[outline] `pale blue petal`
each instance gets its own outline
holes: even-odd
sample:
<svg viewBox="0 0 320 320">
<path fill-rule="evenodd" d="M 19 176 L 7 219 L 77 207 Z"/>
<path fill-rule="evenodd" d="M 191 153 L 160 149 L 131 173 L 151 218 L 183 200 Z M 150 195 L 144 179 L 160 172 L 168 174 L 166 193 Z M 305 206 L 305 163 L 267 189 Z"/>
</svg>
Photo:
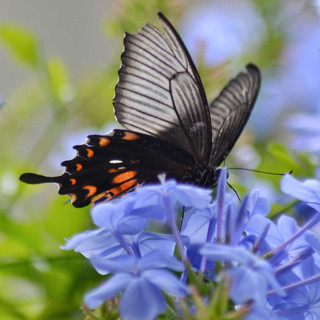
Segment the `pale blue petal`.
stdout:
<svg viewBox="0 0 320 320">
<path fill-rule="evenodd" d="M 140 250 L 141 256 L 144 256 L 150 252 L 151 252 L 155 250 L 159 250 L 163 252 L 163 254 L 172 255 L 173 255 L 176 243 L 175 242 L 172 235 L 148 232 L 143 232 L 137 237 L 137 241 Z"/>
<path fill-rule="evenodd" d="M 182 228 L 181 235 L 186 236 L 190 238 L 190 243 L 205 243 L 207 238 L 209 223 L 212 219 L 215 219 L 215 206 L 211 205 L 206 208 L 199 210 L 195 210 L 191 209 L 186 212 L 183 220 L 183 224 Z"/>
<path fill-rule="evenodd" d="M 74 249 L 75 252 L 79 252 L 87 258 L 91 258 L 93 255 L 106 254 L 106 252 L 112 253 L 121 249 L 118 243 L 111 234 L 107 231 L 103 229 L 96 229 L 98 230 L 88 231 L 76 235 L 69 239 L 65 245 L 60 248 L 67 250 Z"/>
<path fill-rule="evenodd" d="M 134 271 L 137 263 L 137 258 L 136 258 L 132 256 L 125 255 L 121 255 L 123 256 L 118 256 L 110 259 L 110 258 L 107 259 L 103 257 L 99 256 L 93 256 L 90 260 L 95 269 L 100 273 L 103 274 L 110 273 L 108 272 L 114 273 L 118 273 L 125 272 L 123 273 Z"/>
<path fill-rule="evenodd" d="M 61 246 L 61 249 L 70 250 L 75 249 L 84 242 L 90 240 L 92 239 L 90 238 L 94 238 L 97 236 L 108 234 L 102 229 L 97 229 L 95 230 L 89 230 L 75 235 L 71 238 L 70 239 L 66 239 L 66 244 Z"/>
<path fill-rule="evenodd" d="M 118 226 L 118 232 L 122 234 L 123 235 L 134 235 L 140 233 L 145 227 L 148 221 L 140 216 L 136 216 L 132 215 L 133 216 L 127 216 L 122 219 L 120 224 Z"/>
<path fill-rule="evenodd" d="M 90 212 L 91 214 L 91 218 L 94 224 L 99 227 L 106 228 L 109 230 L 113 230 L 113 222 L 114 218 L 117 219 L 121 219 L 123 215 L 123 212 L 119 212 L 119 215 L 114 217 L 114 209 L 116 204 L 113 202 L 106 202 L 108 203 L 104 203 L 98 204 L 93 206 Z M 119 200 L 115 199 L 116 203 L 119 203 Z"/>
<path fill-rule="evenodd" d="M 142 277 L 148 280 L 154 284 L 156 286 L 166 293 L 180 298 L 180 297 L 184 296 L 189 293 L 188 289 L 185 285 L 181 283 L 177 277 L 167 270 L 163 269 L 154 269 L 150 270 L 147 270 L 143 272 Z"/>
<path fill-rule="evenodd" d="M 128 286 L 128 285 L 132 280 L 132 276 L 127 274 L 118 274 L 113 276 L 99 286 L 92 290 L 87 293 L 84 297 L 84 302 L 89 308 L 94 309 L 98 307 L 102 304 L 107 300 L 115 296 L 119 292 Z"/>
<path fill-rule="evenodd" d="M 163 251 L 158 249 L 148 253 L 139 260 L 139 265 L 140 269 L 144 269 L 144 270 L 148 269 L 159 268 L 165 268 L 165 267 L 178 271 L 183 271 L 184 269 L 182 262 L 178 260 L 174 256 L 163 253 Z"/>
<path fill-rule="evenodd" d="M 276 315 L 276 313 L 270 310 L 266 307 L 258 306 L 252 306 L 251 311 L 250 309 L 250 314 L 244 317 L 244 320 L 285 320 L 284 318 Z"/>
<path fill-rule="evenodd" d="M 254 255 L 246 249 L 242 247 L 236 247 L 223 244 L 206 244 L 200 251 L 200 253 L 207 257 L 210 261 L 211 260 L 215 262 L 220 261 L 239 262 L 239 263 L 247 265 L 254 260 Z"/>
<path fill-rule="evenodd" d="M 147 219 L 164 220 L 166 219 L 166 214 L 164 209 L 161 205 L 161 200 L 159 195 L 157 195 L 158 199 L 159 205 L 152 205 L 146 206 L 145 202 L 142 203 L 145 205 L 134 209 L 131 214 L 134 215 L 138 216 L 141 218 Z M 136 201 L 136 204 L 140 206 L 139 201 Z"/>
<path fill-rule="evenodd" d="M 127 288 L 121 300 L 120 307 L 120 314 L 123 320 L 154 320 L 157 316 L 165 311 L 166 307 L 165 301 L 163 296 L 158 288 L 150 282 L 143 279 L 137 279 L 132 281 Z"/>
<path fill-rule="evenodd" d="M 260 275 L 248 268 L 244 266 L 239 266 L 239 267 L 226 271 L 231 278 L 231 283 L 230 296 L 233 301 L 237 304 L 243 304 L 253 299 L 258 305 L 263 305 L 266 300 L 267 282 Z"/>
<path fill-rule="evenodd" d="M 206 207 L 210 202 L 212 198 L 212 190 L 208 188 L 202 188 L 197 186 L 184 184 L 180 184 L 173 190 L 170 193 L 174 198 L 176 200 L 182 205 L 188 207 L 192 207 L 196 209 L 202 209 Z"/>
<path fill-rule="evenodd" d="M 265 241 L 267 242 L 271 249 L 273 249 L 277 247 L 282 244 L 285 240 L 282 235 L 277 226 L 274 222 L 262 215 L 255 215 L 251 217 L 251 218 L 244 229 L 248 235 L 254 235 L 257 237 L 261 234 L 266 226 L 267 225 L 269 225 L 269 229 L 266 238 L 265 236 Z"/>
<path fill-rule="evenodd" d="M 252 214 L 260 214 L 266 216 L 270 211 L 271 207 L 269 202 L 266 198 L 260 197 L 257 200 L 256 204 L 253 210 Z"/>
<path fill-rule="evenodd" d="M 305 238 L 306 242 L 310 245 L 310 247 L 316 251 L 318 255 L 316 257 L 319 261 L 320 249 L 320 242 L 316 235 L 310 232 L 305 234 Z"/>
<path fill-rule="evenodd" d="M 315 180 L 307 180 L 303 182 L 300 182 L 287 173 L 281 180 L 281 190 L 285 193 L 297 199 L 308 203 L 312 207 L 318 211 L 320 211 L 320 182 Z"/>
<path fill-rule="evenodd" d="M 91 216 L 93 221 L 97 226 L 105 228 L 107 230 L 115 232 L 119 232 L 124 235 L 125 234 L 136 234 L 140 232 L 146 226 L 147 220 L 139 215 L 135 215 L 135 211 L 133 208 L 135 198 L 131 193 L 120 200 L 114 200 L 110 203 L 95 205 L 91 211 Z"/>
</svg>

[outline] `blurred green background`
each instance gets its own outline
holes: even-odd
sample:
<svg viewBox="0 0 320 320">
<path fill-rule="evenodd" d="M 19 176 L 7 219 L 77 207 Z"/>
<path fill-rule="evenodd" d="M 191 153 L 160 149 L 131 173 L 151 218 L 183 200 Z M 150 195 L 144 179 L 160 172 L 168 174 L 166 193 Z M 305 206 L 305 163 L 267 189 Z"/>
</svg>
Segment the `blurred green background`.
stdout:
<svg viewBox="0 0 320 320">
<path fill-rule="evenodd" d="M 32 186 L 19 183 L 19 174 L 27 171 L 56 175 L 61 175 L 60 162 L 73 157 L 72 145 L 84 143 L 87 134 L 106 133 L 117 125 L 114 119 L 112 102 L 123 45 L 123 31 L 136 32 L 147 22 L 159 27 L 156 13 L 161 10 L 178 30 L 195 60 L 204 83 L 209 100 L 215 97 L 226 82 L 248 63 L 253 62 L 261 68 L 263 77 L 262 89 L 248 126 L 226 162 L 227 167 L 239 167 L 281 172 L 293 170 L 296 177 L 316 177 L 318 171 L 320 142 L 310 142 L 298 147 L 294 144 L 299 138 L 285 123 L 293 113 L 319 114 L 320 29 L 318 1 L 296 0 L 246 1 L 126 0 L 116 1 L 55 0 L 0 0 L 0 120 L 0 319 L 84 319 L 80 308 L 83 294 L 100 282 L 101 278 L 80 255 L 58 248 L 73 234 L 94 227 L 90 220 L 90 208 L 76 209 L 68 202 L 68 197 L 57 196 L 57 186 L 48 185 Z M 279 194 L 279 177 L 230 170 L 230 181 L 241 195 L 255 187 L 259 188 L 262 194 L 278 204 L 271 207 L 274 213 L 289 200 Z"/>
</svg>

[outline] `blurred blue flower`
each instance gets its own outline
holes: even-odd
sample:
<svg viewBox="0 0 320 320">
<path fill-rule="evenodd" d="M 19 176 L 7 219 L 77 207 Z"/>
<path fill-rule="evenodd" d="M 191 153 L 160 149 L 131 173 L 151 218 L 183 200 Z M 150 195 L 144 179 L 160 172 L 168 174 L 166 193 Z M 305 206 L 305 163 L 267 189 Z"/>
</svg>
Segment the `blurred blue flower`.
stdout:
<svg viewBox="0 0 320 320">
<path fill-rule="evenodd" d="M 314 0 L 313 3 L 317 10 L 320 17 L 320 1 L 318 0 Z"/>
<path fill-rule="evenodd" d="M 296 114 L 289 116 L 285 122 L 285 125 L 291 129 L 294 134 L 291 140 L 291 146 L 295 149 L 299 151 L 305 151 L 314 153 L 320 156 L 320 112 L 313 114 Z"/>
<path fill-rule="evenodd" d="M 243 55 L 250 48 L 251 51 L 258 47 L 264 32 L 264 23 L 258 12 L 250 2 L 242 0 L 238 1 L 229 2 L 221 1 L 208 2 L 202 5 L 198 3 L 185 15 L 182 21 L 182 37 L 188 49 L 193 57 L 197 57 L 200 48 L 204 49 L 204 58 L 206 63 L 216 65 Z"/>
<path fill-rule="evenodd" d="M 249 124 L 258 136 L 259 135 L 263 140 L 267 134 L 274 133 L 275 128 L 281 128 L 281 123 L 279 123 L 279 119 L 287 118 L 287 115 L 294 110 L 300 112 L 307 110 L 320 113 L 319 90 L 318 82 L 320 66 L 319 48 L 320 34 L 320 21 L 313 8 L 309 6 L 307 11 L 302 8 L 307 5 L 302 1 L 294 1 L 286 2 L 284 1 L 279 4 L 279 9 L 276 13 L 275 24 L 269 27 L 272 34 L 276 34 L 282 41 L 278 56 L 274 57 L 276 60 L 270 62 L 270 67 L 263 72 L 264 80 L 255 110 L 252 115 Z"/>
<path fill-rule="evenodd" d="M 294 23 L 288 24 L 287 43 L 282 56 L 283 67 L 282 71 L 283 77 L 286 80 L 281 92 L 287 97 L 287 102 L 293 107 L 300 107 L 300 110 L 307 110 L 320 111 L 319 93 L 319 87 L 316 80 L 319 76 L 320 64 L 319 50 L 320 34 L 320 23 L 319 18 L 315 15 L 306 15 L 301 14 L 294 18 Z M 286 4 L 289 6 L 292 4 Z"/>
</svg>

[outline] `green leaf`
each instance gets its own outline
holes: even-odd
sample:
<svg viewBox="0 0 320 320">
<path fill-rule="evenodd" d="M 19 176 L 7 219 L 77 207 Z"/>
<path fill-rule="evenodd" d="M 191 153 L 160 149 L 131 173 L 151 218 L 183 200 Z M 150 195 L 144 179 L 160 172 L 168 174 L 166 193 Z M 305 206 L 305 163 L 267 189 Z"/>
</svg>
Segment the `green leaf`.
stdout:
<svg viewBox="0 0 320 320">
<path fill-rule="evenodd" d="M 226 313 L 228 308 L 229 298 L 229 282 L 228 278 L 224 275 L 222 275 L 221 279 L 216 286 L 212 300 L 210 302 L 208 309 L 209 318 L 216 319 L 222 319 L 223 317 Z"/>
<path fill-rule="evenodd" d="M 40 60 L 40 48 L 39 41 L 36 37 L 31 31 L 24 27 L 11 23 L 0 23 L 0 40 L 2 44 L 7 50 L 14 60 L 26 66 L 34 69 L 38 67 Z"/>
<path fill-rule="evenodd" d="M 299 165 L 295 159 L 293 157 L 285 146 L 280 144 L 273 143 L 268 145 L 268 149 L 269 153 L 273 156 L 276 161 L 277 159 L 278 164 L 291 169 L 289 170 L 299 171 Z"/>
<path fill-rule="evenodd" d="M 62 60 L 56 57 L 50 58 L 47 62 L 47 66 L 50 79 L 50 89 L 54 94 L 61 101 L 67 101 L 71 100 L 74 96 L 75 90 L 72 86 L 69 81 L 69 76 L 67 68 Z"/>
</svg>

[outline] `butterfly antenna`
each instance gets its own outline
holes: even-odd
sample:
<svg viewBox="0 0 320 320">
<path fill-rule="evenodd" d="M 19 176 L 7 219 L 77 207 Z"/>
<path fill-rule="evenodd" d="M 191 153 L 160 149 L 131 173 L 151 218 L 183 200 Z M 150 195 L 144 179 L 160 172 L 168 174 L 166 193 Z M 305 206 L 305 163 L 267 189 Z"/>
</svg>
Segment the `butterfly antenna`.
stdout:
<svg viewBox="0 0 320 320">
<path fill-rule="evenodd" d="M 238 193 L 234 187 L 228 182 L 227 181 L 227 185 L 232 189 L 239 201 L 240 203 L 241 201 L 241 199 Z"/>
<path fill-rule="evenodd" d="M 234 167 L 236 168 L 230 168 L 226 169 L 229 171 L 230 170 L 236 170 L 249 171 L 259 173 L 267 174 L 271 175 L 275 175 L 284 176 L 286 174 L 290 174 L 290 176 L 293 172 L 293 170 L 290 171 L 285 173 L 279 173 L 264 171 L 252 169 L 244 168 L 238 168 Z"/>
</svg>

